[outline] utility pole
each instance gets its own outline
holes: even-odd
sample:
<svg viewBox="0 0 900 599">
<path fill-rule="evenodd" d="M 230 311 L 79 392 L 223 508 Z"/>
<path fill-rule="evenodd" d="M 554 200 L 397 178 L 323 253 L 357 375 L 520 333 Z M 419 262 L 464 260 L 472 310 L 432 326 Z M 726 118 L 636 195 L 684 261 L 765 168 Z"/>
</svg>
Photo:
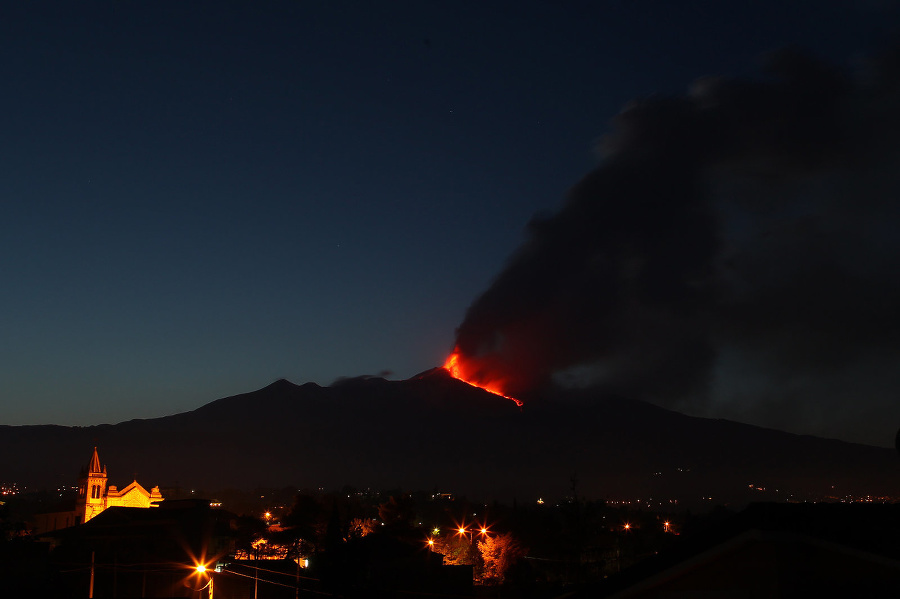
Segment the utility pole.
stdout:
<svg viewBox="0 0 900 599">
<path fill-rule="evenodd" d="M 90 575 L 89 592 L 89 599 L 93 599 L 94 595 L 94 586 L 95 564 L 95 551 L 92 550 L 91 559 Z"/>
<path fill-rule="evenodd" d="M 295 595 L 295 599 L 299 599 L 300 577 L 300 558 L 299 551 L 295 558 L 297 563 L 296 572 L 296 582 Z"/>
</svg>

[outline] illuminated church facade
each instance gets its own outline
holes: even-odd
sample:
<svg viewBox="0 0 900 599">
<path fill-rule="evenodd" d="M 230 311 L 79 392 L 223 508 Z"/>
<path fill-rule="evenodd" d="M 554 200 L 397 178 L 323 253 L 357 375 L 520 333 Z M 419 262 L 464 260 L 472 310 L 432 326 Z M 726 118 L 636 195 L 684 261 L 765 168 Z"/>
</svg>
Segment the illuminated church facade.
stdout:
<svg viewBox="0 0 900 599">
<path fill-rule="evenodd" d="M 96 446 L 87 468 L 83 469 L 79 479 L 78 492 L 74 510 L 61 511 L 36 515 L 35 526 L 35 533 L 46 532 L 85 523 L 108 508 L 115 507 L 150 508 L 156 506 L 163 498 L 157 485 L 148 491 L 135 480 L 124 488 L 118 490 L 117 486 L 108 484 L 107 468 L 101 464 Z"/>
<path fill-rule="evenodd" d="M 108 480 L 106 467 L 101 465 L 96 446 L 89 464 L 86 470 L 82 472 L 79 482 L 78 497 L 76 505 L 76 511 L 80 521 L 75 523 L 85 523 L 106 509 L 114 506 L 145 508 L 153 507 L 163 499 L 158 486 L 152 488 L 149 492 L 135 480 L 120 491 L 115 485 L 108 485 Z"/>
</svg>

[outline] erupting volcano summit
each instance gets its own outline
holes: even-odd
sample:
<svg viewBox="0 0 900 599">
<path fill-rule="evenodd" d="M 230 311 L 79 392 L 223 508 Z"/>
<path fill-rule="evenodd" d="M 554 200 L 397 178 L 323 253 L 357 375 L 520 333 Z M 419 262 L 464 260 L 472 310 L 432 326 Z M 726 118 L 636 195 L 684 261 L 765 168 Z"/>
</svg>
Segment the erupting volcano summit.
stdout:
<svg viewBox="0 0 900 599">
<path fill-rule="evenodd" d="M 490 379 L 485 377 L 483 373 L 467 365 L 458 348 L 455 348 L 444 364 L 443 368 L 447 370 L 453 377 L 470 385 L 487 391 L 515 402 L 521 409 L 523 402 L 503 393 L 503 381 L 498 379 Z"/>
</svg>

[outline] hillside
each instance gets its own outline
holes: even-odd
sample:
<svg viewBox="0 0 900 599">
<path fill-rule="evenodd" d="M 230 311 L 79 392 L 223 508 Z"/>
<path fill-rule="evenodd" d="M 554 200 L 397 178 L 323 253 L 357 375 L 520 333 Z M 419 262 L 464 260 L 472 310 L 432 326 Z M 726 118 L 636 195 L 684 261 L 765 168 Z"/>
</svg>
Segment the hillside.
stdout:
<svg viewBox="0 0 900 599">
<path fill-rule="evenodd" d="M 260 390 L 217 400 L 190 412 L 159 418 L 88 427 L 34 426 L 0 426 L 0 478 L 35 489 L 74 484 L 94 445 L 98 445 L 102 461 L 108 465 L 112 484 L 125 485 L 136 475 L 141 484 L 209 489 L 267 486 L 334 489 L 346 484 L 358 487 L 421 489 L 439 488 L 486 498 L 530 500 L 539 496 L 559 498 L 568 492 L 573 473 L 579 478 L 579 494 L 594 498 L 647 497 L 691 499 L 702 495 L 725 501 L 747 501 L 750 483 L 793 494 L 800 500 L 808 494 L 900 494 L 900 462 L 892 450 L 775 431 L 728 421 L 690 417 L 638 401 L 607 399 L 578 404 L 547 397 L 518 409 L 514 403 L 459 382 L 437 368 L 402 382 L 373 378 L 348 379 L 327 387 L 280 380 Z"/>
</svg>

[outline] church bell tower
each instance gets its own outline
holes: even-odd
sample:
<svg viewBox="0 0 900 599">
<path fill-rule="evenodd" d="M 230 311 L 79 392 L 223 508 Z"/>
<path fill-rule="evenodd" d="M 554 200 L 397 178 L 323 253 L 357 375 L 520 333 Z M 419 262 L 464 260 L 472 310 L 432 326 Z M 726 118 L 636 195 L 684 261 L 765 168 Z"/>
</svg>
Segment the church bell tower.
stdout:
<svg viewBox="0 0 900 599">
<path fill-rule="evenodd" d="M 82 471 L 79 483 L 79 491 L 77 509 L 77 516 L 80 523 L 84 523 L 100 513 L 106 508 L 107 484 L 107 473 L 106 468 L 101 466 L 96 446 L 87 469 Z"/>
</svg>

